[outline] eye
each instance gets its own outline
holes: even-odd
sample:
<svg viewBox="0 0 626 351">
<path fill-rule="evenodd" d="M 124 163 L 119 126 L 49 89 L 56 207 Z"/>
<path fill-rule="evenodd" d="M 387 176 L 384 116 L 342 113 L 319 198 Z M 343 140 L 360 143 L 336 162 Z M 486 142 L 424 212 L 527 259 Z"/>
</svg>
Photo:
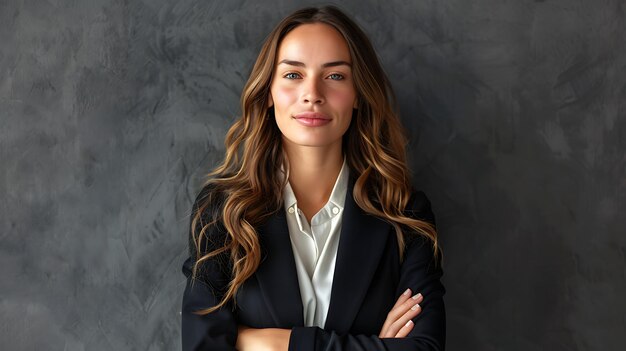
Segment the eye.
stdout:
<svg viewBox="0 0 626 351">
<path fill-rule="evenodd" d="M 299 78 L 299 75 L 300 74 L 291 72 L 286 74 L 282 77 L 289 79 L 295 79 Z"/>
<path fill-rule="evenodd" d="M 332 73 L 334 74 L 329 75 L 329 79 L 330 78 L 333 80 L 343 80 L 344 78 L 344 76 L 340 74 L 336 73 Z"/>
</svg>

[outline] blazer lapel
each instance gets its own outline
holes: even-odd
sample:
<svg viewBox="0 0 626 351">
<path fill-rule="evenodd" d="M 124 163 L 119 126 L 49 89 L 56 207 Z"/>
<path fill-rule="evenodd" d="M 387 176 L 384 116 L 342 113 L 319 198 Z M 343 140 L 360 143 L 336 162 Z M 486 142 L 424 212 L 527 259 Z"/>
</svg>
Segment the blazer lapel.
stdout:
<svg viewBox="0 0 626 351">
<path fill-rule="evenodd" d="M 345 200 L 343 217 L 331 294 L 329 309 L 324 329 L 333 330 L 339 333 L 344 333 L 348 332 L 362 304 L 383 251 L 391 225 L 380 219 L 366 213 L 360 209 L 354 200 L 352 193 L 354 182 L 351 181 Z"/>
<path fill-rule="evenodd" d="M 277 327 L 288 328 L 295 326 L 303 326 L 303 310 L 294 258 L 285 215 L 282 209 L 275 214 L 271 216 L 265 224 L 259 228 L 259 236 L 261 243 L 263 257 L 260 265 L 256 272 L 258 283 L 268 308 Z"/>
</svg>

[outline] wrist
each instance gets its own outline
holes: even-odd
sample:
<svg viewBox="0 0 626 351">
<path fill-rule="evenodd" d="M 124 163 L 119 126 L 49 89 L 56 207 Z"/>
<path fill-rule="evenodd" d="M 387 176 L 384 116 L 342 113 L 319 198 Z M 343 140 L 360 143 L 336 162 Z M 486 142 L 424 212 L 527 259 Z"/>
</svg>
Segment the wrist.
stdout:
<svg viewBox="0 0 626 351">
<path fill-rule="evenodd" d="M 291 329 L 275 329 L 274 332 L 274 338 L 273 338 L 276 342 L 275 344 L 276 350 L 285 351 L 289 350 L 289 342 L 291 334 Z"/>
</svg>

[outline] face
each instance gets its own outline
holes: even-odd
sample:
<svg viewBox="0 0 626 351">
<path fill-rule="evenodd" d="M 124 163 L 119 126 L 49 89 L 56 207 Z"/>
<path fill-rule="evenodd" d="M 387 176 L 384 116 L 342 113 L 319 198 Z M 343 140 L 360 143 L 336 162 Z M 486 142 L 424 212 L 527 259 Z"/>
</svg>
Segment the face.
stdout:
<svg viewBox="0 0 626 351">
<path fill-rule="evenodd" d="M 286 35 L 279 46 L 275 68 L 271 85 L 269 106 L 274 106 L 276 122 L 283 136 L 283 141 L 286 146 L 297 145 L 311 147 L 324 147 L 339 143 L 350 124 L 353 108 L 357 108 L 357 96 L 354 86 L 351 67 L 351 59 L 347 43 L 338 31 L 331 26 L 320 23 L 300 25 Z"/>
</svg>

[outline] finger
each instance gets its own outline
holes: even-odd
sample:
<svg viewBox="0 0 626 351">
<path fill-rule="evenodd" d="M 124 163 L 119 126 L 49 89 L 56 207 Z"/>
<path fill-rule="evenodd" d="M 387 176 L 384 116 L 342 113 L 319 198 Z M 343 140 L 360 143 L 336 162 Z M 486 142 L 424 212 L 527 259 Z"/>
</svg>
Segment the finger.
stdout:
<svg viewBox="0 0 626 351">
<path fill-rule="evenodd" d="M 406 289 L 400 296 L 397 300 L 395 304 L 392 308 L 385 321 L 381 330 L 379 337 L 383 337 L 391 324 L 402 314 L 405 312 L 396 310 L 405 303 L 410 298 L 411 294 L 411 289 Z"/>
<path fill-rule="evenodd" d="M 408 300 L 411 295 L 411 289 L 406 289 L 403 293 L 397 300 L 395 304 L 392 308 L 392 310 L 395 308 L 399 306 L 403 303 Z"/>
<path fill-rule="evenodd" d="M 395 337 L 396 332 L 392 333 L 390 329 L 393 324 L 398 322 L 399 319 L 417 303 L 421 303 L 423 300 L 423 296 L 419 293 L 408 298 L 404 294 L 397 300 L 403 302 L 398 305 L 398 304 L 389 312 L 381 330 L 380 337 Z"/>
<path fill-rule="evenodd" d="M 405 293 L 397 300 L 403 302 L 397 305 L 389 312 L 381 330 L 380 337 L 394 337 L 395 333 L 391 334 L 390 329 L 391 325 L 396 322 L 408 311 L 417 303 L 421 303 L 423 300 L 423 295 L 419 293 L 407 299 Z M 408 288 L 407 291 L 411 291 Z"/>
<path fill-rule="evenodd" d="M 408 311 L 400 318 L 390 325 L 387 333 L 387 337 L 393 338 L 399 333 L 402 328 L 406 326 L 406 324 L 418 315 L 421 311 L 421 307 L 417 304 Z"/>
<path fill-rule="evenodd" d="M 410 320 L 418 315 L 421 311 L 421 306 L 417 303 L 414 302 L 413 306 L 407 310 L 404 314 L 393 322 L 389 327 L 387 331 L 387 337 L 394 337 L 405 324 Z"/>
<path fill-rule="evenodd" d="M 407 336 L 413 328 L 414 327 L 414 323 L 413 322 L 410 318 L 409 321 L 402 326 L 402 327 L 395 336 L 395 338 L 402 338 Z"/>
<path fill-rule="evenodd" d="M 388 315 L 387 319 L 392 323 L 396 321 L 409 310 L 417 303 L 421 303 L 423 300 L 423 294 L 419 293 L 414 295 L 410 298 L 406 298 L 403 302 L 392 309 Z"/>
<path fill-rule="evenodd" d="M 421 303 L 423 300 L 423 296 L 419 293 L 409 298 L 404 299 L 401 304 L 398 305 L 391 310 L 389 314 L 391 316 L 392 322 L 399 318 L 407 311 L 417 303 Z"/>
</svg>

